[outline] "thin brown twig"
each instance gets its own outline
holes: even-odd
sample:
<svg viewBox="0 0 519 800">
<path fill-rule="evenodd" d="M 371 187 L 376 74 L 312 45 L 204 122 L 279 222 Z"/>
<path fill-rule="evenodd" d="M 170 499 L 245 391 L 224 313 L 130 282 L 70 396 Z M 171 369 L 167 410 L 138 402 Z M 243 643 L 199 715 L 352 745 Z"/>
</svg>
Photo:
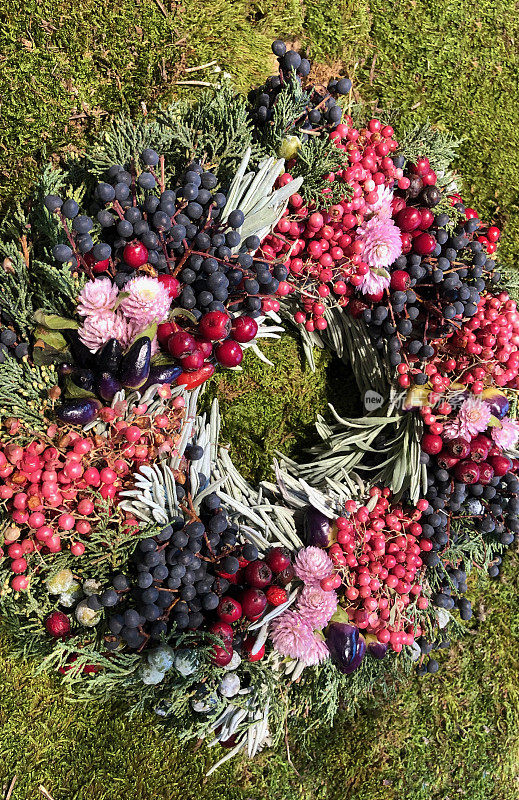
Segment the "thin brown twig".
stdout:
<svg viewBox="0 0 519 800">
<path fill-rule="evenodd" d="M 16 783 L 17 781 L 18 776 L 15 774 L 10 783 L 9 787 L 5 796 L 4 800 L 10 800 L 12 794 Z"/>
<path fill-rule="evenodd" d="M 161 1 L 162 0 L 155 0 L 155 2 L 157 6 L 165 18 L 168 18 L 169 14 L 165 7 Z"/>
</svg>

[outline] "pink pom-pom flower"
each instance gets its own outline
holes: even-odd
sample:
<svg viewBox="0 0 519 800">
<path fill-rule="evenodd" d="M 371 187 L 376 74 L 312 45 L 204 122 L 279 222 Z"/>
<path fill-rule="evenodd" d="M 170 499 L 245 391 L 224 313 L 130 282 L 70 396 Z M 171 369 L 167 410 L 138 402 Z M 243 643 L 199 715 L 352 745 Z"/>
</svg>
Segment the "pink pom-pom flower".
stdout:
<svg viewBox="0 0 519 800">
<path fill-rule="evenodd" d="M 333 571 L 333 564 L 330 558 L 324 550 L 318 547 L 310 546 L 299 551 L 295 559 L 294 566 L 295 575 L 306 584 L 311 585 L 318 584 L 322 579 L 331 575 Z"/>
</svg>

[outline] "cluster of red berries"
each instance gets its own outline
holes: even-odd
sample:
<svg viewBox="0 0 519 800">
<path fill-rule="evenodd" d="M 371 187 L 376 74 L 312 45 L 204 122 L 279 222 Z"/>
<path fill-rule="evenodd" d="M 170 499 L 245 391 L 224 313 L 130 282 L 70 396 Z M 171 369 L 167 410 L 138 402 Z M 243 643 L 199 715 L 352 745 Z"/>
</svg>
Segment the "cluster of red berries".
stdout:
<svg viewBox="0 0 519 800">
<path fill-rule="evenodd" d="M 512 470 L 519 468 L 519 462 L 514 460 L 503 454 L 502 450 L 489 437 L 482 433 L 469 440 L 460 437 L 454 438 L 446 438 L 441 435 L 444 431 L 444 427 L 440 417 L 433 415 L 430 409 L 426 408 L 422 410 L 423 419 L 427 426 L 427 431 L 422 438 L 421 447 L 426 454 L 436 456 L 436 461 L 440 468 L 451 473 L 457 481 L 470 485 L 479 483 L 484 486 L 489 484 L 494 477 L 502 477 Z"/>
<path fill-rule="evenodd" d="M 326 210 L 318 210 L 304 204 L 302 196 L 296 193 L 289 199 L 289 206 L 273 232 L 262 244 L 262 254 L 270 259 L 285 257 L 284 265 L 290 270 L 287 280 L 280 282 L 277 295 L 284 296 L 296 291 L 300 294 L 301 311 L 296 312 L 295 321 L 304 325 L 308 331 L 323 330 L 328 326 L 323 314 L 330 300 L 344 307 L 369 270 L 362 258 L 364 245 L 357 231 L 369 210 L 380 198 L 380 189 L 395 184 L 402 189 L 408 188 L 409 181 L 390 156 L 398 147 L 392 127 L 373 118 L 362 130 L 355 129 L 350 118 L 346 118 L 329 134 L 337 149 L 344 151 L 344 166 L 327 177 L 330 183 L 344 184 L 345 198 Z M 292 176 L 286 172 L 278 180 L 278 185 L 283 186 L 292 180 Z"/>
<path fill-rule="evenodd" d="M 294 575 L 291 559 L 287 551 L 280 547 L 275 547 L 268 552 L 264 560 L 259 558 L 249 562 L 240 556 L 240 569 L 234 574 L 219 573 L 231 583 L 229 594 L 222 597 L 216 610 L 218 619 L 210 626 L 209 631 L 222 639 L 224 645 L 215 645 L 211 656 L 214 663 L 220 666 L 225 666 L 231 661 L 233 654 L 233 644 L 237 630 L 240 636 L 240 648 L 250 661 L 257 661 L 262 659 L 265 653 L 265 644 L 252 653 L 255 642 L 255 636 L 246 636 L 241 642 L 241 631 L 245 632 L 248 624 L 259 619 L 265 612 L 268 606 L 275 607 L 285 603 L 288 597 L 285 585 L 289 583 Z"/>
<path fill-rule="evenodd" d="M 421 537 L 422 529 L 419 521 L 429 505 L 427 500 L 419 500 L 415 508 L 405 508 L 393 502 L 389 488 L 373 487 L 369 493 L 378 499 L 372 510 L 351 500 L 344 505 L 348 515 L 334 520 L 337 530 L 336 541 L 328 550 L 336 571 L 342 578 L 342 600 L 352 623 L 366 634 L 375 635 L 381 644 L 388 645 L 396 652 L 400 652 L 403 646 L 413 644 L 416 637 L 421 635 L 421 629 L 416 623 L 416 614 L 428 607 L 429 601 L 423 594 L 421 582 L 423 564 L 421 554 L 430 548 L 430 541 Z"/>
<path fill-rule="evenodd" d="M 135 409 L 135 419 L 131 422 L 116 418 L 116 411 L 109 407 L 101 410 L 100 416 L 108 425 L 108 437 L 91 434 L 83 435 L 72 429 L 63 434 L 63 429 L 54 424 L 46 432 L 53 445 L 36 439 L 24 447 L 17 444 L 0 444 L 0 499 L 4 504 L 12 522 L 4 533 L 7 556 L 11 559 L 10 568 L 15 575 L 11 583 L 13 589 L 18 592 L 28 587 L 29 555 L 36 552 L 47 554 L 58 553 L 66 546 L 74 556 L 82 556 L 85 550 L 84 538 L 89 536 L 101 513 L 105 512 L 107 503 L 117 505 L 121 489 L 127 488 L 136 469 L 154 460 L 159 452 L 167 452 L 173 449 L 183 413 L 181 398 L 175 398 L 168 412 L 149 417 L 145 407 Z M 137 525 L 135 518 L 125 514 L 125 527 L 130 529 Z M 114 519 L 114 525 L 120 524 L 120 519 Z"/>
<path fill-rule="evenodd" d="M 502 388 L 519 389 L 519 314 L 516 303 L 505 291 L 496 296 L 488 294 L 481 298 L 476 315 L 463 325 L 450 340 L 447 352 L 452 354 L 449 364 L 459 375 L 458 381 L 470 386 L 473 393 L 480 394 L 490 382 Z"/>
<path fill-rule="evenodd" d="M 478 230 L 477 240 L 490 255 L 496 252 L 498 244 L 501 234 L 501 230 L 495 225 L 484 227 L 480 224 Z M 477 211 L 472 208 L 466 208 L 466 215 L 467 219 L 478 219 L 479 216 Z M 451 197 L 451 203 L 454 204 L 462 201 L 461 196 L 455 195 Z"/>
<path fill-rule="evenodd" d="M 175 321 L 165 322 L 159 325 L 157 334 L 159 343 L 180 365 L 184 373 L 177 379 L 177 383 L 185 384 L 189 389 L 194 388 L 212 376 L 216 368 L 208 359 L 213 355 L 219 365 L 230 368 L 238 366 L 243 358 L 242 344 L 252 341 L 258 332 L 258 323 L 251 317 L 244 315 L 232 319 L 225 311 L 210 311 L 202 317 L 195 331 L 191 332 L 179 326 Z M 173 276 L 161 276 L 167 280 L 177 281 Z"/>
</svg>

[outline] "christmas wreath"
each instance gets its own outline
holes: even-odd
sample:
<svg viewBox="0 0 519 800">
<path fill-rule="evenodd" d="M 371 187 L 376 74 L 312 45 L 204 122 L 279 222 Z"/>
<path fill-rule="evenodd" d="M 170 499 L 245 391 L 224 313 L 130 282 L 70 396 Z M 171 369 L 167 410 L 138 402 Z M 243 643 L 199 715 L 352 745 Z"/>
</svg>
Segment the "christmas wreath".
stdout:
<svg viewBox="0 0 519 800">
<path fill-rule="evenodd" d="M 148 121 L 116 120 L 95 148 L 44 171 L 31 199 L 3 224 L 0 359 L 1 604 L 4 628 L 13 651 L 39 660 L 41 669 L 57 670 L 77 698 L 122 697 L 132 710 L 151 708 L 183 737 L 200 737 L 229 749 L 216 765 L 244 749 L 250 757 L 294 726 L 301 734 L 319 724 L 331 724 L 340 703 L 352 707 L 366 692 L 386 690 L 416 662 L 419 675 L 438 671 L 431 650 L 448 644 L 446 628 L 458 635 L 472 612 L 465 595 L 470 568 L 498 574 L 503 552 L 518 532 L 519 490 L 515 399 L 519 383 L 519 313 L 503 287 L 494 256 L 500 232 L 463 204 L 458 177 L 450 170 L 457 142 L 427 125 L 406 125 L 393 111 L 401 136 L 353 100 L 351 81 L 344 77 L 313 86 L 309 61 L 276 40 L 279 72 L 244 99 L 223 75 L 195 103 L 178 102 Z M 342 418 L 331 406 L 329 418 L 316 420 L 320 441 L 301 464 L 279 454 L 272 481 L 253 488 L 240 474 L 219 439 L 220 418 L 217 400 L 202 413 L 196 409 L 205 384 L 218 369 L 239 369 L 246 348 L 268 361 L 257 340 L 281 336 L 287 324 L 297 327 L 311 369 L 315 347 L 328 348 L 350 365 L 366 408 L 364 417 Z"/>
</svg>

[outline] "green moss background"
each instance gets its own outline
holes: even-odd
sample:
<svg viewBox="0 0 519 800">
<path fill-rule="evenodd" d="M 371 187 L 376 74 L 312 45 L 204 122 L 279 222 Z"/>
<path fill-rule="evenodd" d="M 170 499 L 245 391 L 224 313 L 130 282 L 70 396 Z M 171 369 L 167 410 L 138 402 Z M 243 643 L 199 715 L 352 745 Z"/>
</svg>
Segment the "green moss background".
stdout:
<svg viewBox="0 0 519 800">
<path fill-rule="evenodd" d="M 44 160 L 86 145 L 118 110 L 144 114 L 186 89 L 176 84 L 177 80 L 204 78 L 204 71 L 186 74 L 184 69 L 213 60 L 234 75 L 240 90 L 262 80 L 271 69 L 270 42 L 276 36 L 299 40 L 319 62 L 354 78 L 356 92 L 364 99 L 430 120 L 464 138 L 458 165 L 465 178 L 466 195 L 487 218 L 507 223 L 501 254 L 510 267 L 519 248 L 519 110 L 517 82 L 519 72 L 517 7 L 504 0 L 411 0 L 404 4 L 391 0 L 313 0 L 276 3 L 271 0 L 124 0 L 105 4 L 92 0 L 26 0 L 21 14 L 3 4 L 0 11 L 0 199 L 4 209 L 27 190 Z M 55 679 L 35 675 L 28 664 L 14 664 L 3 655 L 0 665 L 0 782 L 5 796 L 14 777 L 12 800 L 42 799 L 41 786 L 56 800 L 265 800 L 515 800 L 519 795 L 519 576 L 517 558 L 510 555 L 502 578 L 471 589 L 476 613 L 464 641 L 443 655 L 441 673 L 422 681 L 412 678 L 393 701 L 363 709 L 353 721 L 341 718 L 332 730 L 311 736 L 308 750 L 289 739 L 291 763 L 284 749 L 263 754 L 251 764 L 239 758 L 206 781 L 204 772 L 219 755 L 213 750 L 180 744 L 146 717 L 129 721 L 117 705 L 95 708 L 69 704 Z M 234 459 L 251 478 L 264 477 L 276 447 L 295 452 L 311 439 L 313 419 L 329 398 L 344 411 L 355 403 L 346 372 L 322 356 L 315 376 L 305 369 L 295 340 L 287 336 L 280 345 L 266 347 L 275 367 L 269 368 L 248 357 L 245 372 L 214 383 L 225 415 L 224 437 L 231 442 Z"/>
</svg>

